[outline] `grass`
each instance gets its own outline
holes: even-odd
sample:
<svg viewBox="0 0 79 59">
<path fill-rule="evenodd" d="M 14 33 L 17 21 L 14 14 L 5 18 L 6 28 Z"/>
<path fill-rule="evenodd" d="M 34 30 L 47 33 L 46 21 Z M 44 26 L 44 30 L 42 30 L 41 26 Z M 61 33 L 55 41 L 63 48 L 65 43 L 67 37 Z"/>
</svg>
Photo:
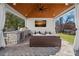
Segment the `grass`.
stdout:
<svg viewBox="0 0 79 59">
<path fill-rule="evenodd" d="M 75 36 L 75 35 L 63 34 L 65 33 L 59 33 L 59 35 L 62 39 L 63 37 L 63 40 L 67 41 L 71 44 L 73 44 Z"/>
</svg>

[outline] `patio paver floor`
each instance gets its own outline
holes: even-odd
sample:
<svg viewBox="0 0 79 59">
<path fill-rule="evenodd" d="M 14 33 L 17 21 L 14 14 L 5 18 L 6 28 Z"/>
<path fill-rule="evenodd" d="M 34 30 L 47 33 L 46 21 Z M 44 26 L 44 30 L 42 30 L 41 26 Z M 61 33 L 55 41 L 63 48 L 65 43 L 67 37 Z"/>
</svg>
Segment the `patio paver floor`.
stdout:
<svg viewBox="0 0 79 59">
<path fill-rule="evenodd" d="M 4 49 L 0 51 L 0 55 L 3 56 L 73 56 L 74 55 L 74 51 L 72 45 L 71 45 L 67 42 L 62 40 L 62 42 L 61 49 L 58 51 L 59 48 L 57 47 L 29 47 L 29 45 L 28 41 L 24 43 L 19 44 L 12 46 L 7 47 Z"/>
</svg>

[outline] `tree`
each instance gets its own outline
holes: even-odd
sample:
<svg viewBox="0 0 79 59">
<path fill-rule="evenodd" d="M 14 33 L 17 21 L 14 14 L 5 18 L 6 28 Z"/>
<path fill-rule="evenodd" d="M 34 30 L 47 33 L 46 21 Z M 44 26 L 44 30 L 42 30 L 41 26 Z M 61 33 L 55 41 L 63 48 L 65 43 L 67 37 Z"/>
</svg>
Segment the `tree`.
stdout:
<svg viewBox="0 0 79 59">
<path fill-rule="evenodd" d="M 71 14 L 67 16 L 65 24 L 66 23 L 70 21 L 70 19 L 74 19 L 74 15 L 72 14 Z"/>
<path fill-rule="evenodd" d="M 17 30 L 19 25 L 21 25 L 23 27 L 25 23 L 23 19 L 20 18 L 9 12 L 7 12 L 6 15 L 5 28 L 9 29 L 13 28 L 13 29 Z"/>
<path fill-rule="evenodd" d="M 64 18 L 62 17 L 59 18 L 60 22 L 60 32 L 63 32 L 63 22 Z"/>
</svg>

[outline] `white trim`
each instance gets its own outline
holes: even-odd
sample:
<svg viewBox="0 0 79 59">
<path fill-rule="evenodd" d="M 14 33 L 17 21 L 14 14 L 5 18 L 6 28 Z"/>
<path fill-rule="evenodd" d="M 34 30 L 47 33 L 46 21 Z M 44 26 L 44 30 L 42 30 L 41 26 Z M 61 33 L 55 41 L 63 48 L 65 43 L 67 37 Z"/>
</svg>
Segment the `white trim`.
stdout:
<svg viewBox="0 0 79 59">
<path fill-rule="evenodd" d="M 61 16 L 62 15 L 75 7 L 75 5 L 72 5 L 71 7 L 65 10 L 59 14 L 55 17 L 53 18 L 55 19 Z"/>
<path fill-rule="evenodd" d="M 13 8 L 7 4 L 5 4 L 6 6 L 6 11 L 8 11 L 21 18 L 25 20 L 26 20 L 26 17 Z"/>
</svg>

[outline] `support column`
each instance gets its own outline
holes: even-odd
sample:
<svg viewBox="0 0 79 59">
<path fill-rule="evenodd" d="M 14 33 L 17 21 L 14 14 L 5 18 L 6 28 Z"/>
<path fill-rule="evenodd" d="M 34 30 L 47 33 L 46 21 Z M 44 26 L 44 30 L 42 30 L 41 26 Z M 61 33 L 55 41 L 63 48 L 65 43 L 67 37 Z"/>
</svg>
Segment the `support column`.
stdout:
<svg viewBox="0 0 79 59">
<path fill-rule="evenodd" d="M 75 4 L 75 22 L 77 30 L 76 33 L 74 43 L 74 48 L 75 50 L 79 50 L 79 4 Z"/>
<path fill-rule="evenodd" d="M 53 25 L 53 33 L 56 34 L 55 27 L 56 20 L 54 18 L 53 23 L 52 27 Z"/>
<path fill-rule="evenodd" d="M 5 4 L 0 4 L 0 47 L 5 47 L 5 42 L 3 34 L 3 30 L 5 22 Z"/>
</svg>

